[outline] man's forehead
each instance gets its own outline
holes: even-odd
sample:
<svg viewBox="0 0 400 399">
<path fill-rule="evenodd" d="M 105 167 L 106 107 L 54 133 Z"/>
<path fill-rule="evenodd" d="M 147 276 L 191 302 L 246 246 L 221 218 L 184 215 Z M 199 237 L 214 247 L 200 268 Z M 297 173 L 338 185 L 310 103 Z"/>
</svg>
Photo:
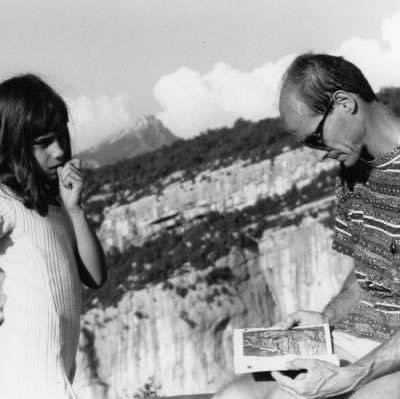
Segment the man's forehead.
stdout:
<svg viewBox="0 0 400 399">
<path fill-rule="evenodd" d="M 297 93 L 287 93 L 281 96 L 279 106 L 280 115 L 284 125 L 288 132 L 294 134 L 304 132 L 306 133 L 310 131 L 309 128 L 310 119 L 314 116 L 312 110 L 295 94 Z"/>
</svg>

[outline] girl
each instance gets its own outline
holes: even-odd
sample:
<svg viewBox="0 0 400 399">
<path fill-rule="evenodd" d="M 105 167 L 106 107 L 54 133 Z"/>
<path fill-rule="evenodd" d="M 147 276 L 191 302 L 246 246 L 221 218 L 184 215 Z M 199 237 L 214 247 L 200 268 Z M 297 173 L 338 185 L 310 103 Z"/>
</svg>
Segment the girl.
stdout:
<svg viewBox="0 0 400 399">
<path fill-rule="evenodd" d="M 0 327 L 0 399 L 71 399 L 76 397 L 72 389 L 75 359 L 78 344 L 80 325 L 81 283 L 93 288 L 101 287 L 106 278 L 104 255 L 97 239 L 89 227 L 80 203 L 83 180 L 78 159 L 71 160 L 71 144 L 67 125 L 68 115 L 66 104 L 56 92 L 39 78 L 33 75 L 21 75 L 0 83 L 0 266 L 3 272 L 3 288 L 0 302 L 4 305 L 2 315 L 4 321 Z"/>
</svg>

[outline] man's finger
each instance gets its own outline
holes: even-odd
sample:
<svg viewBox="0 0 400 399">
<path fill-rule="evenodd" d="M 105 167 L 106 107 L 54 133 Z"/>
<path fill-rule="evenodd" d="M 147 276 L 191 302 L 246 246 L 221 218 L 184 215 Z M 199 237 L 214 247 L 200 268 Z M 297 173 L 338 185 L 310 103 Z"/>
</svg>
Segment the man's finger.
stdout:
<svg viewBox="0 0 400 399">
<path fill-rule="evenodd" d="M 316 367 L 316 360 L 312 359 L 295 359 L 285 363 L 285 366 L 290 370 L 308 370 L 314 367 Z"/>
<path fill-rule="evenodd" d="M 286 330 L 290 328 L 293 324 L 293 320 L 291 316 L 289 315 L 283 320 L 275 324 L 270 328 L 273 329 L 277 329 Z"/>
<path fill-rule="evenodd" d="M 275 379 L 280 386 L 293 389 L 296 385 L 293 379 L 289 377 L 282 374 L 281 372 L 277 371 L 273 371 L 272 373 L 271 371 L 271 376 Z"/>
<path fill-rule="evenodd" d="M 293 398 L 298 399 L 304 399 L 304 396 L 302 396 L 298 394 L 294 391 L 288 388 L 281 386 L 280 385 L 280 389 L 285 392 L 286 392 L 292 396 Z"/>
<path fill-rule="evenodd" d="M 275 329 L 280 330 L 278 329 L 283 329 L 283 322 L 280 322 L 275 324 L 272 326 L 268 328 L 270 329 Z"/>
</svg>

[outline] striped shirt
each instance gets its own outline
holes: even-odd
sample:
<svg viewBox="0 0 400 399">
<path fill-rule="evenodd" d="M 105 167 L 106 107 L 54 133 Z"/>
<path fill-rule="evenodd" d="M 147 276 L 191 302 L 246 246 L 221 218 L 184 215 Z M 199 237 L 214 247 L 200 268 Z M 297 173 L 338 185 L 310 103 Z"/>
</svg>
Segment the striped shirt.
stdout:
<svg viewBox="0 0 400 399">
<path fill-rule="evenodd" d="M 335 250 L 353 257 L 356 276 L 361 290 L 361 297 L 341 322 L 335 327 L 347 330 L 357 336 L 382 341 L 387 340 L 400 325 L 400 147 L 396 147 L 388 153 L 368 163 L 360 162 L 350 168 L 342 167 L 338 175 L 336 187 L 337 205 L 333 246 Z"/>
</svg>

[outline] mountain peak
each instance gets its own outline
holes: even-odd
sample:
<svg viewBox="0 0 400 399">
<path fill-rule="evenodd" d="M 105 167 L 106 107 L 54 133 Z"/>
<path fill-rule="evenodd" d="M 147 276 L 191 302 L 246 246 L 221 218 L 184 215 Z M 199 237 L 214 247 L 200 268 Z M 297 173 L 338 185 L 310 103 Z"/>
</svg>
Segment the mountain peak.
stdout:
<svg viewBox="0 0 400 399">
<path fill-rule="evenodd" d="M 136 120 L 134 127 L 135 130 L 140 130 L 149 128 L 151 126 L 158 126 L 162 125 L 161 121 L 158 119 L 153 115 L 144 115 L 142 116 Z"/>
<path fill-rule="evenodd" d="M 132 126 L 128 126 L 98 144 L 79 154 L 80 158 L 84 161 L 94 161 L 101 165 L 109 164 L 147 152 L 152 151 L 164 145 L 171 144 L 178 139 L 162 123 L 159 119 L 152 115 L 144 115 L 137 120 Z"/>
</svg>

